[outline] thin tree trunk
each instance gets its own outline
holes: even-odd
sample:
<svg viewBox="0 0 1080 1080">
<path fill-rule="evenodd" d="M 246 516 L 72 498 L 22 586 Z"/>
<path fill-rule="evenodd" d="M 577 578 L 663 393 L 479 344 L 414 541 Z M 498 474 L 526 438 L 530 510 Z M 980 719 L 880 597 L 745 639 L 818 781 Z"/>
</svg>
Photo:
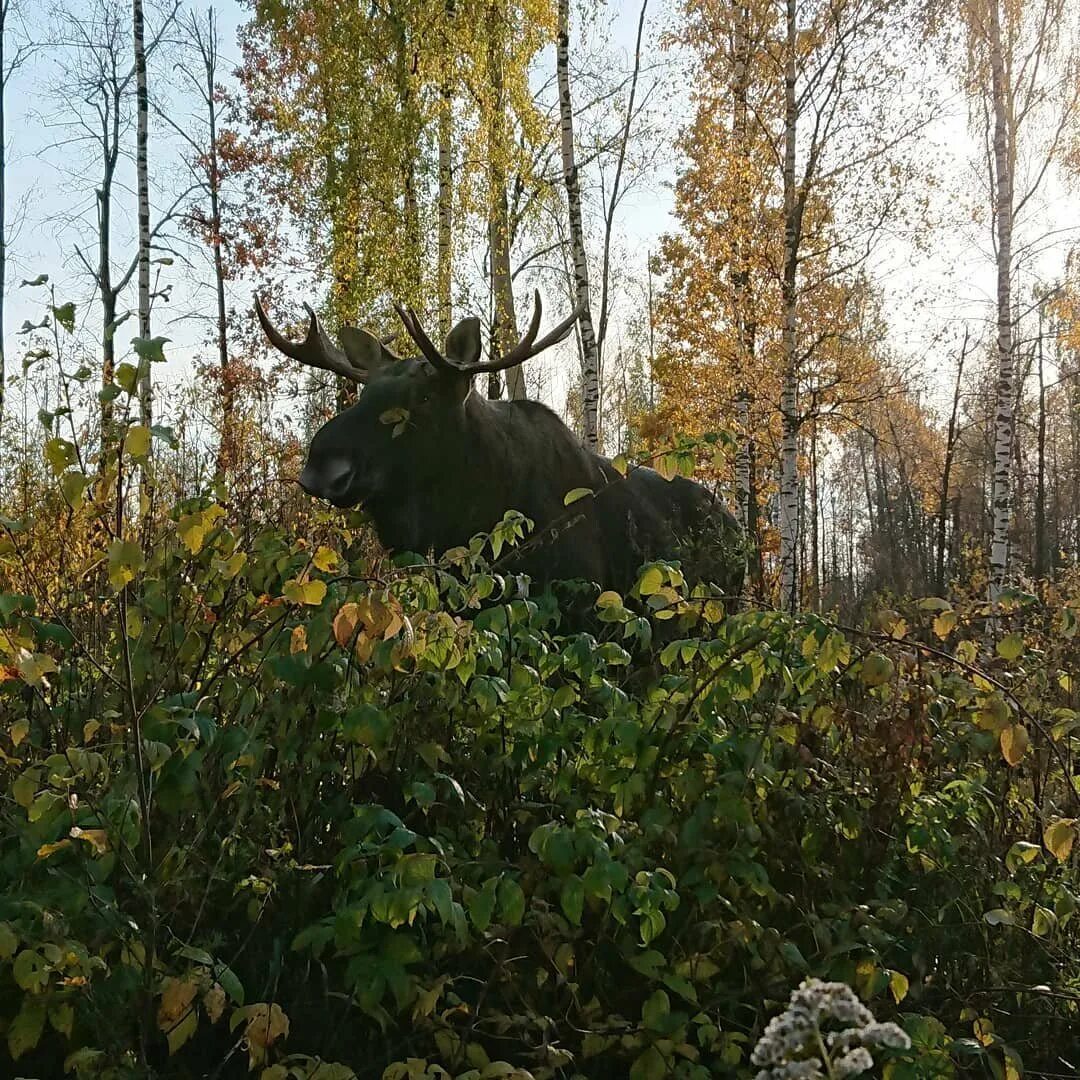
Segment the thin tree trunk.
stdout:
<svg viewBox="0 0 1080 1080">
<path fill-rule="evenodd" d="M 951 413 L 947 432 L 938 512 L 937 533 L 937 557 L 935 579 L 937 589 L 940 595 L 944 595 L 946 585 L 945 574 L 946 536 L 951 474 L 956 449 L 960 396 L 963 371 L 969 340 L 969 331 L 965 327 L 965 335 L 958 363 Z"/>
<path fill-rule="evenodd" d="M 450 331 L 452 319 L 452 261 L 453 189 L 452 159 L 453 119 L 453 105 L 452 88 L 449 81 L 442 85 L 438 121 L 438 216 L 436 288 L 440 337 L 445 338 Z M 445 10 L 448 24 L 452 21 L 454 14 L 454 0 L 446 0 Z"/>
<path fill-rule="evenodd" d="M 4 300 L 6 285 L 7 253 L 6 210 L 6 111 L 5 106 L 7 78 L 8 74 L 6 50 L 7 22 L 10 0 L 3 0 L 0 4 L 0 144 L 0 434 L 3 430 L 6 387 L 6 369 L 4 347 L 4 333 L 5 323 Z"/>
<path fill-rule="evenodd" d="M 1012 514 L 1012 455 L 1014 431 L 1015 363 L 1013 352 L 1011 258 L 1013 215 L 1012 157 L 1010 153 L 1005 62 L 1002 48 L 999 0 L 988 0 L 989 55 L 994 123 L 993 154 L 996 187 L 994 212 L 997 246 L 997 335 L 998 370 L 996 402 L 992 499 L 992 531 L 990 561 L 990 600 L 995 602 L 1006 584 L 1009 570 L 1009 538 Z"/>
<path fill-rule="evenodd" d="M 746 256 L 747 243 L 747 188 L 740 168 L 739 181 L 734 186 L 731 207 L 731 273 L 737 341 L 737 414 L 739 443 L 736 453 L 735 467 L 739 519 L 749 542 L 756 546 L 756 534 L 751 531 L 751 449 L 750 408 L 752 397 L 747 374 L 752 370 L 756 331 L 748 307 L 749 268 Z M 735 6 L 732 132 L 735 152 L 740 162 L 747 157 L 749 67 L 745 4 L 739 0 Z"/>
<path fill-rule="evenodd" d="M 193 16 L 192 23 L 204 66 L 205 82 L 204 97 L 208 111 L 208 127 L 207 184 L 210 203 L 210 224 L 215 283 L 217 314 L 216 339 L 221 382 L 222 421 L 217 464 L 218 475 L 224 475 L 238 466 L 238 446 L 235 411 L 235 384 L 229 360 L 220 192 L 221 180 L 217 141 L 217 113 L 215 95 L 217 52 L 218 41 L 215 14 L 213 8 L 208 11 L 206 39 L 202 38 Z"/>
<path fill-rule="evenodd" d="M 1039 325 L 1037 343 L 1037 365 L 1039 384 L 1039 406 L 1037 448 L 1037 468 L 1034 530 L 1035 534 L 1034 570 L 1036 578 L 1044 578 L 1047 573 L 1046 517 L 1046 392 L 1044 373 L 1043 338 L 1043 303 L 1040 299 L 1038 314 Z"/>
<path fill-rule="evenodd" d="M 819 576 L 820 554 L 818 482 L 817 425 L 813 424 L 810 431 L 810 481 L 809 485 L 810 501 L 810 512 L 812 523 L 810 542 L 810 558 L 811 566 L 809 575 L 810 607 L 812 611 L 820 611 L 820 585 Z"/>
<path fill-rule="evenodd" d="M 796 98 L 796 0 L 786 0 L 785 119 L 785 152 L 783 168 L 785 243 L 782 290 L 783 316 L 782 344 L 784 369 L 780 402 L 782 425 L 780 505 L 780 602 L 783 609 L 794 611 L 798 606 L 798 576 L 797 572 L 799 504 L 797 386 L 796 357 L 796 285 L 798 240 L 795 175 L 797 109 Z"/>
<path fill-rule="evenodd" d="M 592 450 L 599 447 L 599 410 L 600 388 L 599 356 L 592 320 L 588 269 L 583 228 L 579 180 L 575 157 L 573 118 L 569 77 L 568 47 L 569 35 L 569 0 L 558 0 L 557 61 L 557 76 L 560 103 L 562 164 L 568 202 L 569 226 L 573 258 L 576 299 L 582 355 L 582 416 L 584 441 Z"/>
<path fill-rule="evenodd" d="M 140 338 L 147 339 L 151 338 L 150 309 L 150 219 L 148 168 L 148 94 L 143 9 L 142 0 L 133 0 L 133 32 L 137 120 L 136 151 L 138 242 L 138 318 Z M 149 359 L 141 362 L 138 389 L 142 424 L 150 425 L 152 419 L 152 391 Z"/>
<path fill-rule="evenodd" d="M 489 181 L 489 249 L 494 315 L 492 337 L 493 347 L 499 355 L 504 355 L 517 344 L 518 334 L 510 260 L 510 228 L 507 192 L 507 172 L 508 144 L 506 130 L 502 32 L 504 19 L 499 0 L 492 0 L 488 14 L 488 55 L 492 94 L 488 127 Z M 523 369 L 520 365 L 506 371 L 506 386 L 508 398 L 517 399 L 525 398 L 525 383 Z M 489 396 L 494 387 L 489 381 Z"/>
</svg>

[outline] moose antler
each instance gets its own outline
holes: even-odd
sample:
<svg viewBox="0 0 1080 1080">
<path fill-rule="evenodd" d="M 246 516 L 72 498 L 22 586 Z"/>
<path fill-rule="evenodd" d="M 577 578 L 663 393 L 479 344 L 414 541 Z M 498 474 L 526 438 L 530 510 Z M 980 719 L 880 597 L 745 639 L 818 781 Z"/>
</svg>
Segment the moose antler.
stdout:
<svg viewBox="0 0 1080 1080">
<path fill-rule="evenodd" d="M 542 304 L 539 292 L 535 290 L 533 313 L 529 327 L 516 346 L 504 355 L 486 362 L 465 366 L 453 362 L 440 352 L 422 328 L 414 311 L 395 304 L 395 308 L 407 332 L 419 348 L 423 356 L 439 371 L 472 374 L 500 371 L 517 366 L 551 346 L 565 339 L 579 317 L 579 312 L 575 311 L 540 340 L 536 340 L 542 316 Z"/>
<path fill-rule="evenodd" d="M 295 342 L 286 337 L 271 322 L 262 305 L 260 298 L 256 294 L 255 305 L 258 318 L 269 340 L 279 351 L 305 365 L 332 372 L 352 382 L 363 383 L 368 379 L 370 372 L 353 361 L 346 352 L 331 341 L 324 331 L 315 313 L 307 303 L 303 305 L 309 316 L 308 329 L 303 342 Z"/>
</svg>

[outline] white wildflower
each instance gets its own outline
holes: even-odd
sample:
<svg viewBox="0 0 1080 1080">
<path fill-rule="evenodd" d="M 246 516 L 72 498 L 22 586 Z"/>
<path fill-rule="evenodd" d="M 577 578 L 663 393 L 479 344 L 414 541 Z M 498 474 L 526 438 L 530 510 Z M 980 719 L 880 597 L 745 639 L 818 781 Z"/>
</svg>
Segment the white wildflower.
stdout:
<svg viewBox="0 0 1080 1080">
<path fill-rule="evenodd" d="M 852 1050 L 833 1062 L 833 1075 L 839 1080 L 862 1073 L 872 1068 L 874 1064 L 870 1051 L 863 1047 L 859 1047 Z"/>
<path fill-rule="evenodd" d="M 808 979 L 793 992 L 787 1009 L 769 1022 L 752 1053 L 751 1063 L 761 1068 L 754 1080 L 819 1080 L 827 1074 L 837 1080 L 858 1076 L 874 1066 L 871 1048 L 907 1049 L 911 1046 L 909 1037 L 894 1023 L 877 1023 L 871 1012 L 846 984 Z M 841 1031 L 822 1031 L 827 1024 L 845 1025 Z"/>
</svg>

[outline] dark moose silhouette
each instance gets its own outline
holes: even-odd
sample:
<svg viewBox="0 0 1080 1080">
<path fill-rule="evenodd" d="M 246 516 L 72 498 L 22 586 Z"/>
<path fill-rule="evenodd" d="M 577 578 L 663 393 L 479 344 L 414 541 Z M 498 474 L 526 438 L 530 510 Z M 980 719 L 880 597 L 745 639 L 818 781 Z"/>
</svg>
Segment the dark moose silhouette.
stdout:
<svg viewBox="0 0 1080 1080">
<path fill-rule="evenodd" d="M 432 343 L 411 309 L 396 308 L 421 356 L 398 358 L 379 337 L 347 325 L 340 330 L 341 347 L 330 340 L 308 304 L 309 326 L 303 342 L 289 340 L 271 323 L 257 297 L 256 311 L 269 340 L 279 351 L 306 365 L 332 372 L 361 386 L 356 402 L 323 425 L 313 438 L 299 482 L 308 493 L 342 508 L 362 505 L 373 521 L 381 544 L 391 551 L 442 552 L 494 527 L 508 509 L 520 510 L 536 524 L 532 538 L 508 560 L 539 583 L 580 578 L 623 592 L 633 587 L 640 564 L 658 558 L 681 558 L 687 579 L 711 581 L 730 597 L 741 589 L 744 565 L 740 525 L 709 490 L 680 476 L 668 481 L 651 468 L 636 467 L 621 476 L 609 460 L 587 449 L 550 408 L 531 400 L 489 400 L 473 389 L 473 376 L 517 366 L 570 334 L 576 314 L 537 341 L 542 307 L 537 293 L 530 327 L 508 354 L 482 363 L 480 320 L 464 318 L 449 332 L 442 352 Z M 565 494 L 583 487 L 595 493 L 566 507 Z"/>
</svg>

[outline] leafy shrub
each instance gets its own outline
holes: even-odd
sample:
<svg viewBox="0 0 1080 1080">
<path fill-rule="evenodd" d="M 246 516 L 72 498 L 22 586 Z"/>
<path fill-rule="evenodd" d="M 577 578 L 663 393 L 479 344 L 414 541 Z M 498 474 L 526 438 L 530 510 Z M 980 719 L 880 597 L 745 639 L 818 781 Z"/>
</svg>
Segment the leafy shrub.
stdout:
<svg viewBox="0 0 1080 1080">
<path fill-rule="evenodd" d="M 309 531 L 255 527 L 208 497 L 180 502 L 161 524 L 148 511 L 128 522 L 111 502 L 118 471 L 85 485 L 66 455 L 55 470 L 79 537 L 41 580 L 43 521 L 0 521 L 0 760 L 5 794 L 0 859 L 0 1018 L 8 1052 L 22 1075 L 342 1077 L 752 1077 L 750 1050 L 793 986 L 809 975 L 846 982 L 913 1043 L 881 1055 L 891 1080 L 1057 1068 L 1077 1044 L 1077 983 L 1073 652 L 1077 602 L 1057 597 L 1054 617 L 1033 597 L 1013 597 L 992 657 L 980 656 L 973 632 L 986 613 L 934 600 L 905 613 L 882 612 L 877 630 L 844 630 L 821 618 L 752 610 L 733 615 L 663 562 L 645 567 L 632 596 L 596 596 L 589 619 L 565 622 L 551 597 L 530 597 L 491 564 L 524 530 L 519 514 L 433 565 L 352 557 L 332 518 Z M 121 477 L 132 454 L 118 447 Z"/>
</svg>

